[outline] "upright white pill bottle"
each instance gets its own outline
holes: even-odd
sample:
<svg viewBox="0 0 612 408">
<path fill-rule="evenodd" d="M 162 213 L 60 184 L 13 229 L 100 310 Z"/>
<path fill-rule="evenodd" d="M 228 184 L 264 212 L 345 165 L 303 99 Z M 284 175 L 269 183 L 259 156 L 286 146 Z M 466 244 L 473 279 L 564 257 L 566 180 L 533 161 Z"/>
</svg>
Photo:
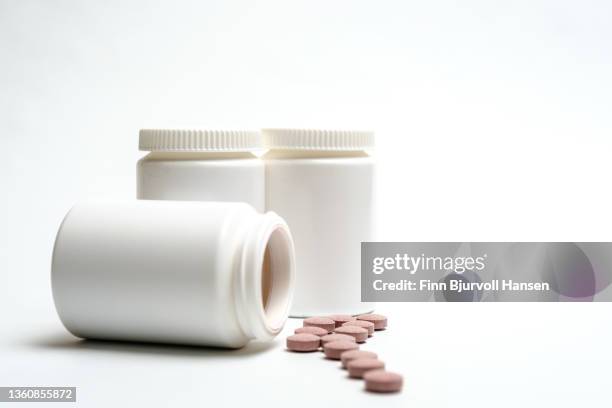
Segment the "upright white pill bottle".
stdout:
<svg viewBox="0 0 612 408">
<path fill-rule="evenodd" d="M 264 163 L 253 153 L 262 147 L 260 133 L 255 131 L 229 130 L 189 130 L 167 129 L 142 129 L 139 136 L 139 149 L 150 152 L 137 163 L 137 195 L 138 199 L 197 201 L 222 201 L 245 202 L 251 205 L 260 212 L 264 212 L 265 200 L 265 184 Z"/>
<path fill-rule="evenodd" d="M 271 149 L 263 156 L 266 166 L 266 209 L 277 213 L 285 219 L 291 229 L 296 249 L 296 288 L 291 315 L 297 317 L 338 313 L 359 314 L 371 311 L 375 305 L 361 301 L 361 289 L 360 260 L 361 242 L 374 240 L 374 160 L 369 153 L 374 148 L 374 136 L 373 132 L 291 129 L 263 129 L 264 147 Z"/>
</svg>

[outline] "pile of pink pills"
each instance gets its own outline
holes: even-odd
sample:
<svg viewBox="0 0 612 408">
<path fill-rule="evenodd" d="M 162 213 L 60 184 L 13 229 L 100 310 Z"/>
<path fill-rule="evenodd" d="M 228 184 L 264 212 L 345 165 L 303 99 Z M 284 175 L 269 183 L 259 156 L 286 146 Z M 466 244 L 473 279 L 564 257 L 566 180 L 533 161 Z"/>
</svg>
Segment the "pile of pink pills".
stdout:
<svg viewBox="0 0 612 408">
<path fill-rule="evenodd" d="M 391 372 L 385 370 L 385 363 L 378 359 L 378 355 L 374 352 L 360 350 L 360 345 L 373 335 L 376 330 L 384 330 L 387 326 L 387 317 L 376 314 L 365 314 L 354 317 L 349 315 L 334 315 L 323 317 L 312 317 L 304 319 L 302 327 L 295 330 L 295 334 L 288 337 L 286 343 L 288 350 L 299 352 L 313 352 L 322 349 L 327 359 L 334 360 L 340 360 L 343 368 L 347 369 L 350 378 L 359 378 L 364 380 L 366 391 L 382 393 L 399 392 L 403 385 L 403 377 L 399 374 Z"/>
</svg>

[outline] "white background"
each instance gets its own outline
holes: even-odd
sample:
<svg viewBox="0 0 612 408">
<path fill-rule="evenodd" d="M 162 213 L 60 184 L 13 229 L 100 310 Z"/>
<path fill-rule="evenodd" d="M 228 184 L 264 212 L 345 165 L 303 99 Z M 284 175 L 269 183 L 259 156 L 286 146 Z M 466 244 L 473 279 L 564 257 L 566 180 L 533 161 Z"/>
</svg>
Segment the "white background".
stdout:
<svg viewBox="0 0 612 408">
<path fill-rule="evenodd" d="M 384 304 L 378 310 L 389 315 L 390 329 L 375 336 L 367 348 L 377 351 L 392 370 L 405 374 L 405 392 L 390 397 L 364 394 L 361 382 L 344 379 L 345 373 L 319 355 L 294 355 L 283 351 L 284 335 L 270 346 L 255 344 L 239 352 L 77 341 L 64 331 L 54 311 L 49 282 L 50 256 L 55 232 L 64 214 L 76 200 L 98 196 L 134 198 L 138 129 L 145 127 L 211 127 L 215 128 L 302 127 L 366 128 L 377 130 L 379 229 L 380 240 L 493 240 L 612 241 L 611 149 L 612 73 L 612 5 L 604 1 L 283 1 L 219 1 L 169 2 L 0 0 L 0 273 L 0 386 L 51 385 L 78 386 L 79 406 L 237 406 L 242 403 L 306 406 L 383 403 L 387 406 L 609 406 L 612 332 L 609 304 Z"/>
</svg>

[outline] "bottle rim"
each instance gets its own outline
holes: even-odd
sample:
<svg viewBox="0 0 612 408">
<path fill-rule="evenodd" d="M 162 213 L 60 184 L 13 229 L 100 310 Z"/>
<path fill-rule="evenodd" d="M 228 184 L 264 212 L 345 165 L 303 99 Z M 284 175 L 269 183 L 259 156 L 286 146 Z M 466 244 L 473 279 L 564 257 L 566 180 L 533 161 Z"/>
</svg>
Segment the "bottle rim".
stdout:
<svg viewBox="0 0 612 408">
<path fill-rule="evenodd" d="M 236 276 L 237 302 L 236 306 L 239 322 L 248 337 L 261 340 L 268 340 L 274 338 L 282 329 L 288 317 L 292 301 L 295 282 L 295 261 L 293 241 L 289 229 L 284 220 L 274 213 L 269 212 L 258 217 L 258 221 L 254 224 L 246 235 L 240 258 L 240 263 Z M 264 285 L 269 284 L 267 291 Z"/>
</svg>

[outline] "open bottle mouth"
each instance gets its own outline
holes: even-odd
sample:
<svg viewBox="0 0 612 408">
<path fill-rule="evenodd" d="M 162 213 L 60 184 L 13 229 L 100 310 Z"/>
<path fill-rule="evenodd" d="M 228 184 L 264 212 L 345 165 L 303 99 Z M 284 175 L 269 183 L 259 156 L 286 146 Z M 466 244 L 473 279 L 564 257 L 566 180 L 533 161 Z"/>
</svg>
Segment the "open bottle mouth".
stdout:
<svg viewBox="0 0 612 408">
<path fill-rule="evenodd" d="M 293 249 L 291 239 L 285 230 L 281 228 L 276 228 L 271 234 L 265 248 L 262 265 L 261 282 L 261 287 L 262 305 L 264 312 L 266 323 L 273 331 L 280 331 L 287 317 L 290 303 L 292 288 L 292 278 L 291 274 L 292 264 L 291 258 Z"/>
<path fill-rule="evenodd" d="M 287 226 L 281 218 L 273 213 L 266 213 L 261 220 L 246 237 L 242 257 L 242 264 L 239 270 L 238 283 L 238 313 L 242 328 L 249 337 L 263 340 L 272 338 L 280 332 L 288 316 L 292 301 L 295 279 L 295 265 L 293 241 Z"/>
</svg>

